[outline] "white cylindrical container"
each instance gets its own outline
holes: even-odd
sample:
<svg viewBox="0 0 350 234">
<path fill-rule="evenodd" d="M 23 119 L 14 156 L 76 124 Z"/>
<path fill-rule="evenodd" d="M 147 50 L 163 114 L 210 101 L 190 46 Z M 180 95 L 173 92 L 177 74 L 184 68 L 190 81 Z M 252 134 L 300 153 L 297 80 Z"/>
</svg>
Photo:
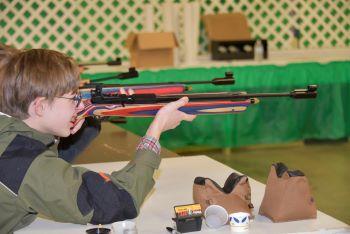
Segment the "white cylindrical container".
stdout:
<svg viewBox="0 0 350 234">
<path fill-rule="evenodd" d="M 254 47 L 254 59 L 257 61 L 262 61 L 263 59 L 264 49 L 262 43 L 263 42 L 259 39 L 258 39 L 255 44 Z"/>
</svg>

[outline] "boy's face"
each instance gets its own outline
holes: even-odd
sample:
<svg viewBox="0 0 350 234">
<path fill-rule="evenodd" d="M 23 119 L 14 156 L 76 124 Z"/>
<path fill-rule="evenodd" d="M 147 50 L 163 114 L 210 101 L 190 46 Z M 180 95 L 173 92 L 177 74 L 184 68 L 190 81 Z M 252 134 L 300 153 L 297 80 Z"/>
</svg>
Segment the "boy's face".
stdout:
<svg viewBox="0 0 350 234">
<path fill-rule="evenodd" d="M 77 114 L 84 109 L 83 103 L 77 100 L 77 94 L 72 93 L 68 93 L 59 97 L 55 97 L 52 103 L 47 101 L 45 105 L 46 105 L 41 119 L 41 123 L 44 131 L 53 135 L 61 137 L 65 137 L 69 136 L 76 120 Z"/>
</svg>

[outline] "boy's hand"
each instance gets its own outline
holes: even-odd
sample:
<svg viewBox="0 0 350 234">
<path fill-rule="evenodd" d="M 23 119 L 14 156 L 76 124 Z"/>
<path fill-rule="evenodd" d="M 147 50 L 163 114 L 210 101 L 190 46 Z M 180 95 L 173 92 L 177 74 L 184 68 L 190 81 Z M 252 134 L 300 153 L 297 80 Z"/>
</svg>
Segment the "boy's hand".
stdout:
<svg viewBox="0 0 350 234">
<path fill-rule="evenodd" d="M 151 124 L 147 131 L 146 135 L 149 136 L 159 139 L 160 136 L 162 132 L 172 129 L 176 128 L 181 122 L 183 120 L 187 121 L 191 121 L 195 119 L 196 116 L 194 115 L 187 114 L 183 112 L 178 110 L 181 107 L 187 104 L 188 102 L 188 97 L 184 97 L 174 102 L 172 102 L 166 105 L 160 109 L 155 117 L 154 121 Z"/>
</svg>

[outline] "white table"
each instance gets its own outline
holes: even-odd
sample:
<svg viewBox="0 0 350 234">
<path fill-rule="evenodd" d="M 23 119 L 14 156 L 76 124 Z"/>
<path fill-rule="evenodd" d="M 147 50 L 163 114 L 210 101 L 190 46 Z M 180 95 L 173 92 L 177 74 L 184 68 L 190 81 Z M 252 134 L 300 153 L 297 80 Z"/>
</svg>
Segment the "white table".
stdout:
<svg viewBox="0 0 350 234">
<path fill-rule="evenodd" d="M 141 212 L 136 221 L 139 234 L 150 233 L 154 234 L 161 233 L 166 233 L 166 226 L 172 226 L 171 218 L 174 216 L 173 206 L 178 205 L 193 203 L 192 196 L 192 187 L 195 176 L 201 176 L 210 178 L 222 185 L 230 173 L 234 172 L 234 170 L 206 156 L 193 156 L 191 157 L 180 157 L 163 159 L 159 170 L 155 173 L 156 184 L 141 208 Z M 328 233 L 334 233 L 336 232 L 326 230 L 333 229 L 348 228 L 348 225 L 338 220 L 319 211 L 318 210 L 317 219 L 280 223 L 273 223 L 266 218 L 257 214 L 264 193 L 265 185 L 250 178 L 250 183 L 252 191 L 252 201 L 255 207 L 255 218 L 251 223 L 249 233 L 286 233 L 307 232 Z M 82 233 L 92 226 L 59 223 L 39 218 L 33 224 L 15 233 L 37 234 Z M 117 170 L 124 166 L 128 162 L 115 162 L 113 163 L 83 164 L 79 166 L 84 166 L 92 170 L 110 172 Z M 210 230 L 203 222 L 201 233 L 231 233 L 228 225 L 218 230 Z"/>
</svg>

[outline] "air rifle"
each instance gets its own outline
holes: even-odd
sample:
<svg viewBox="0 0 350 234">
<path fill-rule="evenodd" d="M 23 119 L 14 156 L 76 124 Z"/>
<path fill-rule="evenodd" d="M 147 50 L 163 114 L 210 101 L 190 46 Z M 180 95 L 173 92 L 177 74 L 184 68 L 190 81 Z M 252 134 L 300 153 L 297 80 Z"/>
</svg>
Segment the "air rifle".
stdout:
<svg viewBox="0 0 350 234">
<path fill-rule="evenodd" d="M 257 93 L 235 92 L 204 93 L 174 94 L 169 94 L 161 95 L 152 93 L 144 94 L 136 94 L 130 95 L 115 93 L 104 93 L 102 87 L 98 87 L 91 91 L 91 98 L 84 101 L 85 109 L 79 114 L 79 118 L 83 118 L 89 116 L 113 116 L 136 117 L 145 117 L 154 116 L 161 107 L 170 102 L 175 101 L 185 96 L 189 98 L 189 103 L 179 109 L 185 113 L 198 115 L 209 114 L 219 114 L 240 112 L 246 110 L 249 105 L 258 103 L 260 98 L 264 98 L 287 97 L 297 99 L 301 99 L 316 98 L 317 94 L 317 85 L 310 85 L 305 89 L 296 89 L 290 92 L 274 93 Z"/>
<path fill-rule="evenodd" d="M 78 64 L 80 72 L 81 73 L 82 73 L 89 68 L 86 66 L 101 65 L 116 66 L 120 66 L 122 63 L 121 58 L 117 57 L 115 60 L 104 62 L 85 62 Z"/>
<path fill-rule="evenodd" d="M 82 67 L 97 65 L 101 65 L 116 66 L 120 66 L 122 63 L 121 58 L 117 57 L 115 60 L 104 62 L 85 62 L 78 64 L 81 68 Z"/>
<path fill-rule="evenodd" d="M 87 88 L 91 88 L 97 86 L 95 85 L 103 84 L 99 82 L 106 81 L 117 79 L 123 80 L 124 79 L 136 78 L 139 77 L 139 73 L 138 72 L 135 68 L 136 67 L 130 67 L 127 72 L 124 72 L 120 73 L 117 75 L 106 77 L 94 79 L 93 82 L 88 83 L 81 87 L 81 89 Z"/>
<path fill-rule="evenodd" d="M 83 98 L 90 98 L 90 91 L 95 90 L 101 90 L 102 94 L 109 93 L 119 93 L 119 89 L 122 87 L 125 89 L 133 89 L 136 94 L 155 93 L 153 94 L 167 94 L 182 93 L 192 88 L 186 85 L 204 84 L 221 85 L 230 85 L 235 83 L 235 79 L 232 72 L 226 72 L 224 77 L 219 78 L 215 78 L 211 80 L 205 81 L 180 81 L 170 82 L 150 83 L 128 84 L 107 84 L 97 83 L 95 78 L 93 83 L 86 84 L 80 88 Z M 105 78 L 101 78 L 97 81 L 104 81 L 107 79 L 111 79 L 118 78 L 117 76 L 113 76 Z M 129 73 L 133 74 L 134 71 L 131 72 L 130 67 Z"/>
<path fill-rule="evenodd" d="M 158 95 L 153 93 L 145 94 L 135 94 L 131 95 L 121 94 L 108 94 L 106 95 L 102 93 L 102 89 L 98 88 L 92 91 L 91 96 L 91 104 L 118 104 L 122 105 L 131 104 L 145 104 L 166 103 L 174 101 L 186 96 L 189 98 L 189 102 L 217 101 L 225 101 L 242 100 L 258 98 L 273 97 L 289 97 L 297 99 L 314 98 L 317 96 L 317 85 L 310 85 L 305 89 L 297 89 L 290 92 L 280 93 L 252 93 L 250 94 L 242 92 L 230 92 L 208 93 L 177 94 L 162 95 Z"/>
</svg>

